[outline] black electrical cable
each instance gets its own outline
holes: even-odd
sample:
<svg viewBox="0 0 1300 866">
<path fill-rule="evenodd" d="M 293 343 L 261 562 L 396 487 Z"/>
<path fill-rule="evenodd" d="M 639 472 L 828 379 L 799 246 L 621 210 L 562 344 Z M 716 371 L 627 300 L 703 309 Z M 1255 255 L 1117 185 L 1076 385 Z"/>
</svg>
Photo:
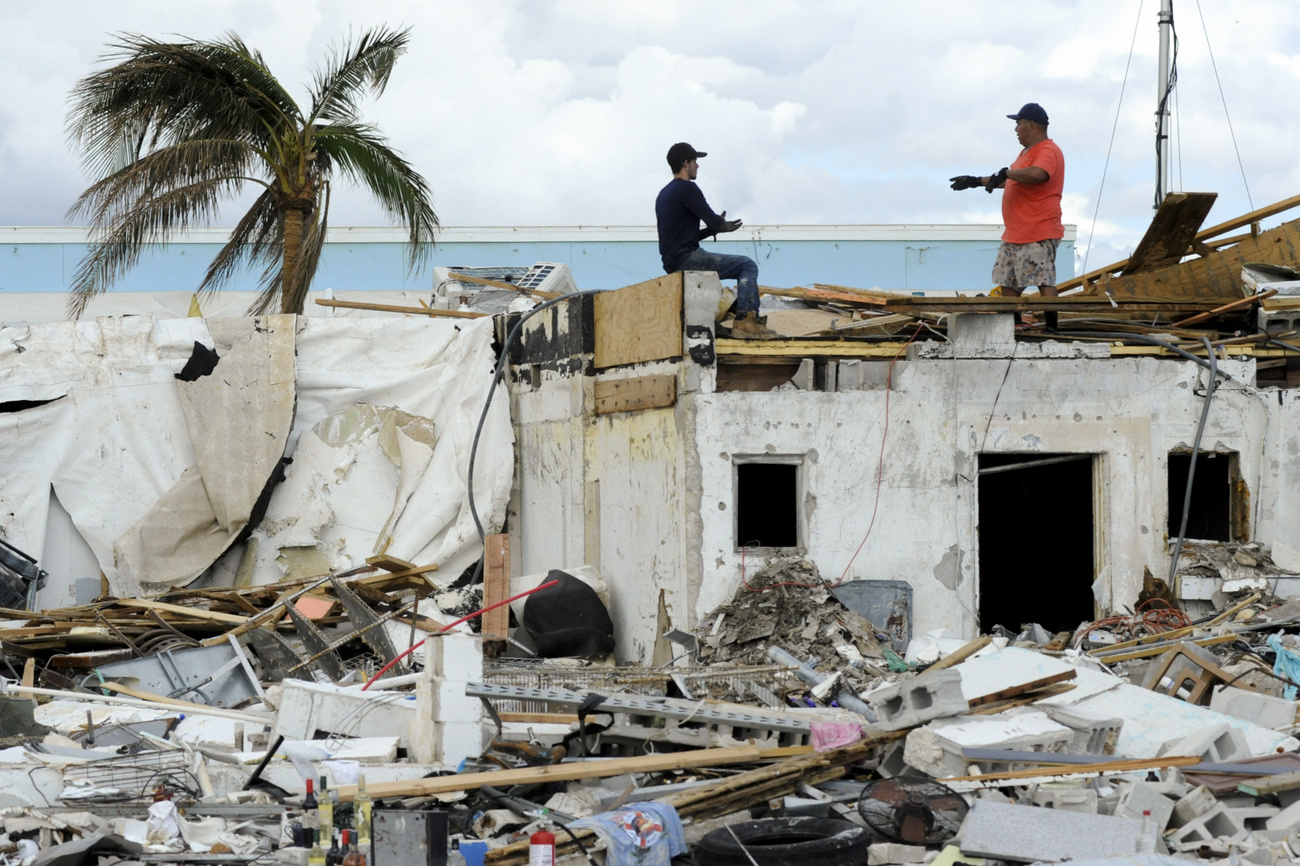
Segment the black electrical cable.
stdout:
<svg viewBox="0 0 1300 866">
<path fill-rule="evenodd" d="M 1199 450 L 1216 386 L 1218 373 L 1216 357 L 1208 337 L 1201 336 L 1207 352 L 1211 372 L 1192 449 L 1185 489 L 1179 532 L 1171 560 L 1167 584 L 1173 587 L 1178 562 L 1185 537 L 1192 497 L 1196 466 Z"/>
</svg>

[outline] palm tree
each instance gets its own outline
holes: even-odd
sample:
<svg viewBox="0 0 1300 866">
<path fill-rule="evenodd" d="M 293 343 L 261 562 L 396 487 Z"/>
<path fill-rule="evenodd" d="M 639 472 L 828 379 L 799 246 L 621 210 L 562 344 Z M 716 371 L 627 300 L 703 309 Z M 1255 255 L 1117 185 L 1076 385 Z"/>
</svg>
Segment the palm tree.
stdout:
<svg viewBox="0 0 1300 866">
<path fill-rule="evenodd" d="M 252 186 L 262 189 L 206 272 L 198 291 L 214 291 L 247 266 L 262 266 L 261 294 L 249 313 L 272 312 L 277 296 L 281 313 L 301 313 L 326 238 L 330 182 L 336 171 L 370 191 L 391 218 L 409 227 L 408 267 L 414 269 L 429 253 L 438 224 L 426 181 L 393 149 L 375 127 L 359 120 L 361 98 L 383 93 L 396 60 L 406 50 L 410 30 L 372 29 L 334 50 L 310 84 L 311 109 L 306 115 L 268 69 L 261 55 L 232 34 L 219 41 L 160 42 L 137 34 L 122 35 L 105 59 L 116 63 L 81 80 L 71 93 L 67 130 L 86 167 L 98 180 L 81 195 L 68 214 L 94 224 L 91 247 L 74 276 L 68 306 L 71 317 L 79 317 L 92 297 L 102 292 L 137 262 L 144 247 L 165 242 L 175 233 L 216 218 L 221 203 Z"/>
</svg>

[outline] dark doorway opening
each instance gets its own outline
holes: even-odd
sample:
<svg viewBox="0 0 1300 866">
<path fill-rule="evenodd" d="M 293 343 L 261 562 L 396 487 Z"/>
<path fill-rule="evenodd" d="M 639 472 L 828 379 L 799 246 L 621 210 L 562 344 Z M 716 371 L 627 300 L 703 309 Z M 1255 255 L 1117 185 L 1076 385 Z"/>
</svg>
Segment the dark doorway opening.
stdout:
<svg viewBox="0 0 1300 866">
<path fill-rule="evenodd" d="M 793 548 L 799 546 L 798 505 L 798 462 L 745 462 L 736 464 L 736 547 L 762 547 Z"/>
<path fill-rule="evenodd" d="M 980 455 L 978 489 L 979 527 L 979 611 L 981 631 L 988 633 L 995 624 L 1016 631 L 1035 621 L 1052 633 L 1074 629 L 1082 622 L 1094 619 L 1093 581 L 1095 576 L 1094 546 L 1093 455 L 1082 454 Z"/>
<path fill-rule="evenodd" d="M 1232 541 L 1232 455 L 1201 452 L 1197 458 L 1185 538 L 1203 540 Z M 1188 453 L 1169 453 L 1167 475 L 1168 487 L 1169 539 L 1177 538 L 1181 523 L 1187 482 L 1192 455 Z"/>
</svg>

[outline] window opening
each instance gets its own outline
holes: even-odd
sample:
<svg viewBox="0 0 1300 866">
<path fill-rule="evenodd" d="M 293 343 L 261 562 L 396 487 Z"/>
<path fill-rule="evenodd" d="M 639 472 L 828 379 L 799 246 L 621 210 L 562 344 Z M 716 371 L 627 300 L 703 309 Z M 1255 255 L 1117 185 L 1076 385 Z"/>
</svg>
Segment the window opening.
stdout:
<svg viewBox="0 0 1300 866">
<path fill-rule="evenodd" d="M 979 612 L 981 631 L 988 633 L 995 624 L 1016 631 L 1035 621 L 1052 633 L 1075 629 L 1082 622 L 1096 619 L 1092 585 L 1096 572 L 1094 560 L 1094 454 L 988 454 L 979 456 L 978 504 Z"/>
<path fill-rule="evenodd" d="M 1234 540 L 1232 529 L 1233 522 L 1232 485 L 1234 455 L 1211 452 L 1200 452 L 1197 458 L 1185 538 L 1192 539 L 1228 542 Z M 1177 538 L 1181 524 L 1191 458 L 1191 452 L 1171 452 L 1168 456 L 1167 480 L 1168 484 L 1168 534 L 1170 539 Z"/>
<path fill-rule="evenodd" d="M 799 493 L 799 463 L 790 461 L 778 462 L 755 462 L 736 463 L 736 547 L 795 548 L 800 544 L 798 499 Z"/>
</svg>

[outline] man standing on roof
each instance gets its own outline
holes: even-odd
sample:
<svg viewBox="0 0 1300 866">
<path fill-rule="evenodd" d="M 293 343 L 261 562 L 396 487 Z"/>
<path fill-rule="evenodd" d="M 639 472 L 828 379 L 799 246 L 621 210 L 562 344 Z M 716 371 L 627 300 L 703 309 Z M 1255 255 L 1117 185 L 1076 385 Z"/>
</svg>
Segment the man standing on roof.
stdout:
<svg viewBox="0 0 1300 866">
<path fill-rule="evenodd" d="M 737 279 L 737 302 L 732 334 L 738 337 L 767 339 L 777 335 L 766 327 L 765 318 L 759 318 L 758 267 L 754 260 L 744 256 L 708 252 L 700 248 L 699 241 L 709 236 L 740 229 L 742 220 L 725 220 L 725 209 L 720 215 L 713 212 L 695 182 L 698 172 L 698 159 L 708 155 L 683 142 L 673 144 L 666 155 L 674 177 L 658 194 L 655 206 L 661 259 L 666 273 L 689 270 L 717 272 L 720 279 Z"/>
<path fill-rule="evenodd" d="M 1011 165 L 988 177 L 961 176 L 950 178 L 952 190 L 983 187 L 990 193 L 997 188 L 1004 188 L 1002 211 L 1005 229 L 991 278 L 1005 292 L 1018 297 L 1027 286 L 1037 286 L 1042 297 L 1057 298 L 1055 263 L 1057 249 L 1064 234 L 1061 206 L 1064 172 L 1064 157 L 1059 147 L 1047 135 L 1049 119 L 1044 109 L 1037 103 L 1029 103 L 1007 118 L 1016 120 L 1015 131 L 1023 150 Z M 1047 324 L 1055 328 L 1056 313 L 1047 313 Z"/>
</svg>

